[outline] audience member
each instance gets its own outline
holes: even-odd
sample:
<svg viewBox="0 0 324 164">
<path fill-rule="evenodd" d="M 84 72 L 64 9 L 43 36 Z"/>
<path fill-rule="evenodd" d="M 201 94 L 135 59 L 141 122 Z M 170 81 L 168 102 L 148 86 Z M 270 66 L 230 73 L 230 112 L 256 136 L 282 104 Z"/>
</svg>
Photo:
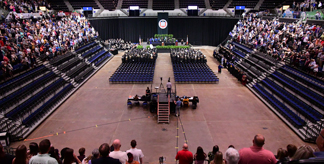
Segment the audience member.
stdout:
<svg viewBox="0 0 324 164">
<path fill-rule="evenodd" d="M 216 146 L 213 146 L 213 150 L 212 151 L 208 153 L 208 161 L 209 163 L 214 160 L 215 155 L 217 151 L 218 153 L 219 149 L 218 145 L 214 145 Z"/>
<path fill-rule="evenodd" d="M 264 142 L 265 144 L 265 138 L 260 134 L 258 134 L 254 137 L 253 142 L 253 146 L 252 146 L 248 148 L 244 148 L 239 151 L 240 161 L 239 159 L 239 164 L 249 164 L 254 163 L 271 164 L 275 164 L 277 161 L 275 157 L 272 152 L 263 148 Z"/>
<path fill-rule="evenodd" d="M 178 151 L 175 159 L 178 160 L 179 160 L 179 164 L 192 164 L 193 162 L 193 155 L 188 149 L 188 145 L 185 143 L 184 142 L 183 149 L 180 151 Z"/>
<path fill-rule="evenodd" d="M 202 147 L 198 146 L 197 148 L 196 155 L 195 153 L 194 158 L 195 164 L 203 164 L 207 156 L 205 152 L 204 152 Z"/>
<path fill-rule="evenodd" d="M 228 148 L 225 153 L 225 164 L 238 164 L 239 160 L 240 160 L 240 156 L 238 151 L 236 149 L 232 148 Z"/>
<path fill-rule="evenodd" d="M 28 164 L 29 160 L 27 157 L 27 149 L 25 145 L 19 145 L 17 148 L 15 153 L 16 157 L 13 159 L 12 164 Z"/>
<path fill-rule="evenodd" d="M 106 163 L 113 164 L 121 164 L 121 162 L 117 159 L 112 158 L 108 156 L 110 151 L 109 145 L 106 143 L 102 144 L 99 148 L 100 158 L 94 159 L 91 160 L 91 164 L 108 164 Z"/>
<path fill-rule="evenodd" d="M 314 157 L 314 153 L 313 155 L 314 151 L 312 147 L 311 149 L 311 147 L 307 145 L 302 145 L 304 146 L 299 147 L 294 155 L 291 159 L 292 160 L 307 159 L 312 158 L 310 157 Z"/>
<path fill-rule="evenodd" d="M 38 154 L 38 150 L 39 148 L 37 143 L 33 142 L 32 141 L 29 145 L 29 150 L 27 154 L 27 155 L 29 159 L 33 156 L 37 155 Z"/>
<path fill-rule="evenodd" d="M 214 158 L 211 162 L 211 164 L 224 164 L 223 156 L 222 152 L 218 151 L 217 151 Z"/>
<path fill-rule="evenodd" d="M 131 146 L 131 148 L 125 152 L 129 153 L 133 153 L 132 154 L 134 161 L 137 161 L 141 164 L 143 163 L 143 159 L 144 155 L 141 149 L 138 149 L 136 148 L 137 144 L 136 140 L 132 140 L 130 144 Z"/>
<path fill-rule="evenodd" d="M 81 162 L 78 158 L 74 153 L 74 150 L 69 148 L 70 149 L 66 149 L 64 158 L 62 162 L 64 164 L 81 164 Z"/>
<path fill-rule="evenodd" d="M 54 158 L 55 159 L 56 159 L 59 164 L 62 164 L 62 161 L 61 161 L 59 156 L 58 149 L 53 149 L 55 148 L 51 146 L 50 151 L 49 150 L 50 157 Z"/>
<path fill-rule="evenodd" d="M 297 146 L 296 146 L 292 144 L 288 144 L 287 147 L 288 158 L 291 159 L 294 155 L 297 150 Z"/>
<path fill-rule="evenodd" d="M 319 150 L 319 152 L 314 152 L 314 154 L 316 157 L 315 156 L 316 160 L 318 158 L 324 158 L 324 129 L 322 129 L 318 136 L 316 140 L 316 144 Z"/>
<path fill-rule="evenodd" d="M 99 153 L 99 149 L 95 149 L 92 151 L 92 155 L 88 156 L 88 159 L 85 159 L 85 163 L 84 161 L 83 164 L 89 163 L 87 164 L 92 164 L 92 160 L 97 159 L 98 159 L 100 154 Z"/>
<path fill-rule="evenodd" d="M 278 162 L 282 162 L 289 161 L 288 154 L 287 150 L 280 148 L 277 150 L 277 160 Z"/>
<path fill-rule="evenodd" d="M 85 155 L 85 147 L 84 149 L 83 147 L 79 149 L 79 154 L 78 158 L 81 162 L 86 156 Z"/>
<path fill-rule="evenodd" d="M 133 154 L 129 152 L 128 154 L 127 152 L 128 160 L 127 162 L 126 160 L 126 164 L 139 164 L 139 162 L 134 160 L 133 159 Z"/>
<path fill-rule="evenodd" d="M 57 160 L 51 157 L 50 156 L 48 153 L 50 150 L 51 143 L 50 142 L 48 139 L 45 139 L 41 141 L 39 145 L 39 153 L 35 156 L 34 156 L 29 160 L 29 164 L 38 164 L 42 163 L 53 164 L 58 164 Z"/>
<path fill-rule="evenodd" d="M 127 153 L 125 152 L 123 152 L 119 149 L 121 148 L 121 144 L 119 139 L 118 139 L 114 140 L 114 141 L 112 146 L 114 147 L 114 151 L 112 152 L 110 152 L 109 156 L 116 159 L 120 159 L 119 160 L 122 164 L 126 164 L 127 159 L 128 161 Z"/>
</svg>

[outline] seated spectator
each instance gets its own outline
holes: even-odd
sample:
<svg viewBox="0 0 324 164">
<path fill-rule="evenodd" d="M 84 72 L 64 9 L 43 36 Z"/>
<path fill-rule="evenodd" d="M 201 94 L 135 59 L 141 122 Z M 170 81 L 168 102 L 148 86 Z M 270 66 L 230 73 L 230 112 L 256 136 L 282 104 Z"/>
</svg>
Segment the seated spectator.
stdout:
<svg viewBox="0 0 324 164">
<path fill-rule="evenodd" d="M 29 163 L 29 159 L 27 157 L 27 149 L 25 145 L 19 145 L 17 148 L 15 153 L 16 157 L 13 159 L 12 164 L 27 164 Z"/>
<path fill-rule="evenodd" d="M 299 147 L 294 155 L 291 159 L 294 160 L 304 159 L 308 159 L 312 157 L 315 157 L 313 153 L 314 153 L 313 147 L 312 149 L 310 146 L 305 145 L 300 147 Z"/>
<path fill-rule="evenodd" d="M 195 164 L 203 164 L 207 156 L 205 152 L 204 152 L 202 147 L 198 146 L 200 147 L 197 147 L 197 150 L 195 156 L 194 154 L 194 158 Z"/>
<path fill-rule="evenodd" d="M 239 162 L 240 157 L 239 153 L 236 149 L 232 148 L 228 148 L 225 153 L 225 164 L 238 164 Z"/>
<path fill-rule="evenodd" d="M 211 162 L 211 164 L 224 164 L 223 156 L 222 152 L 218 151 L 217 151 L 214 158 Z"/>
</svg>

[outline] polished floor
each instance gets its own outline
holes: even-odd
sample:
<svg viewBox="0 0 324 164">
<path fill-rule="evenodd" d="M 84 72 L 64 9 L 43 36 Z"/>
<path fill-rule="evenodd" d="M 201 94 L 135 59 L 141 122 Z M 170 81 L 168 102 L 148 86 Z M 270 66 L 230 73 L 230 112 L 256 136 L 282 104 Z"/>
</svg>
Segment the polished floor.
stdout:
<svg viewBox="0 0 324 164">
<path fill-rule="evenodd" d="M 223 69 L 222 73 L 217 75 L 220 79 L 219 84 L 176 84 L 178 96 L 199 96 L 200 102 L 195 110 L 189 108 L 181 109 L 181 119 L 185 133 L 179 128 L 179 138 L 176 137 L 177 133 L 177 118 L 172 115 L 170 124 L 158 124 L 155 115 L 141 107 L 127 107 L 126 101 L 129 95 L 143 95 L 148 84 L 110 84 L 108 80 L 121 62 L 122 51 L 110 61 L 61 106 L 28 137 L 29 141 L 17 142 L 11 145 L 15 147 L 20 144 L 27 145 L 31 142 L 40 142 L 43 136 L 55 134 L 49 138 L 55 148 L 61 149 L 65 147 L 73 148 L 76 153 L 80 147 L 86 147 L 86 155 L 89 155 L 94 148 L 98 148 L 104 142 L 111 144 L 114 139 L 120 139 L 122 146 L 120 150 L 124 151 L 130 148 L 130 141 L 133 139 L 137 140 L 138 148 L 142 149 L 145 156 L 144 163 L 157 163 L 160 156 L 166 157 L 166 163 L 174 162 L 174 158 L 176 154 L 176 147 L 181 147 L 185 140 L 184 133 L 188 142 L 190 151 L 195 153 L 198 146 L 202 146 L 207 154 L 216 143 L 223 153 L 229 145 L 234 145 L 238 149 L 251 146 L 254 134 L 262 134 L 266 137 L 265 148 L 276 154 L 277 148 L 285 148 L 287 144 L 293 144 L 300 146 L 305 144 L 295 133 L 274 114 L 251 92 L 237 81 L 228 71 Z M 162 77 L 165 85 L 169 76 L 173 83 L 173 75 L 171 61 L 169 54 L 159 54 L 156 64 L 153 87 L 160 85 L 160 77 Z M 213 47 L 199 47 L 207 57 L 207 63 L 213 71 L 217 72 L 218 63 L 212 56 Z"/>
</svg>

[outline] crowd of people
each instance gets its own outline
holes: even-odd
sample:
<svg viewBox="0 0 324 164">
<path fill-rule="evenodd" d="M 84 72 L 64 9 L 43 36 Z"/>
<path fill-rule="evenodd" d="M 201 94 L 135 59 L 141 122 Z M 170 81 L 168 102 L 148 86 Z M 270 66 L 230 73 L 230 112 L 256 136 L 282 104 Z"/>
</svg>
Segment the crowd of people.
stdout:
<svg viewBox="0 0 324 164">
<path fill-rule="evenodd" d="M 1 144 L 0 145 L 0 163 L 3 164 L 82 164 L 103 164 L 107 163 L 112 164 L 143 164 L 143 159 L 144 155 L 141 149 L 136 148 L 137 144 L 136 140 L 132 140 L 130 144 L 131 148 L 125 152 L 120 150 L 121 146 L 121 142 L 117 139 L 112 143 L 111 147 L 106 143 L 102 144 L 99 148 L 95 148 L 89 156 L 85 156 L 86 149 L 82 147 L 79 150 L 79 156 L 77 156 L 73 149 L 67 147 L 62 149 L 60 152 L 52 146 L 50 141 L 48 139 L 44 139 L 38 144 L 32 141 L 29 145 L 29 149 L 24 145 L 19 145 L 16 149 L 15 156 L 10 155 L 5 152 Z"/>
<path fill-rule="evenodd" d="M 182 49 L 171 49 L 171 58 L 173 62 L 182 63 L 206 63 L 207 61 L 206 56 L 198 49 L 186 49 L 180 48 Z"/>
<path fill-rule="evenodd" d="M 0 55 L 0 65 L 1 69 L 0 73 L 5 80 L 9 76 L 13 76 L 13 71 L 17 70 L 17 72 L 23 70 L 34 67 L 36 64 L 36 58 L 43 60 L 49 60 L 58 55 L 64 54 L 65 52 L 70 51 L 98 36 L 98 34 L 86 19 L 76 14 L 73 14 L 69 16 L 63 17 L 59 20 L 52 18 L 43 16 L 42 18 L 36 19 L 19 19 L 15 17 L 10 21 L 0 24 L 0 44 L 1 48 Z"/>
<path fill-rule="evenodd" d="M 73 149 L 66 147 L 60 151 L 52 146 L 50 141 L 48 139 L 44 139 L 38 144 L 34 142 L 29 144 L 29 149 L 24 145 L 19 145 L 16 149 L 15 156 L 7 154 L 0 143 L 0 163 L 3 164 L 60 164 L 117 164 L 143 164 L 144 155 L 141 149 L 138 149 L 136 140 L 132 140 L 130 143 L 130 149 L 126 151 L 121 151 L 121 143 L 119 139 L 114 140 L 111 146 L 106 143 L 101 144 L 99 148 L 95 148 L 90 155 L 86 156 L 86 149 L 82 147 L 78 150 L 79 156 L 77 156 Z M 276 155 L 262 147 L 265 145 L 265 137 L 260 134 L 255 135 L 253 139 L 252 146 L 238 150 L 232 145 L 230 145 L 224 154 L 220 151 L 217 145 L 213 146 L 212 151 L 206 154 L 201 146 L 197 147 L 195 154 L 189 151 L 187 142 L 183 144 L 183 149 L 177 152 L 175 159 L 179 161 L 179 164 L 204 164 L 207 160 L 209 164 L 279 164 L 304 159 L 319 160 L 323 162 L 324 158 L 324 128 L 319 134 L 316 140 L 317 150 L 316 152 L 311 146 L 305 145 L 298 147 L 292 144 L 288 144 L 285 148 L 279 148 Z"/>
<path fill-rule="evenodd" d="M 322 3 L 321 1 L 313 0 L 305 0 L 305 1 L 298 3 L 297 4 L 294 0 L 291 6 L 295 11 L 312 11 L 318 9 L 322 9 Z"/>
<path fill-rule="evenodd" d="M 317 76 L 317 73 L 322 71 L 324 62 L 324 52 L 323 54 L 324 46 L 324 32 L 322 27 L 318 25 L 314 25 L 299 23 L 292 23 L 280 22 L 276 19 L 272 20 L 262 20 L 259 18 L 253 17 L 253 14 L 249 14 L 244 20 L 238 22 L 231 33 L 235 41 L 252 46 L 253 48 L 270 55 L 277 60 L 284 61 L 300 69 Z M 230 50 L 236 47 L 233 45 L 229 45 Z"/>
<path fill-rule="evenodd" d="M 135 44 L 130 42 L 129 40 L 129 42 L 125 42 L 123 39 L 119 38 L 115 39 L 110 39 L 106 40 L 106 44 L 109 44 L 111 47 L 111 49 L 118 50 L 129 50 L 135 47 L 136 46 Z"/>
<path fill-rule="evenodd" d="M 49 9 L 51 8 L 50 4 L 48 3 L 44 0 L 6 0 L 2 1 L 5 10 L 7 10 L 11 12 L 22 13 L 33 13 L 38 12 L 40 6 L 43 6 Z"/>
<path fill-rule="evenodd" d="M 157 53 L 157 49 L 139 49 L 133 48 L 133 49 L 126 51 L 122 57 L 122 61 L 123 63 L 136 62 L 154 62 L 156 59 L 158 54 Z"/>
</svg>

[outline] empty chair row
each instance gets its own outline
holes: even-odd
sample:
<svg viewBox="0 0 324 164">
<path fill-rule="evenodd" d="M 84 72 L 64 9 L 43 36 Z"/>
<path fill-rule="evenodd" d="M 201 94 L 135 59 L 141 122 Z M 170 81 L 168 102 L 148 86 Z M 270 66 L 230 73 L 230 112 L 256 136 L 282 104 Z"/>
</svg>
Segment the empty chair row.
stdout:
<svg viewBox="0 0 324 164">
<path fill-rule="evenodd" d="M 56 57 L 53 59 L 49 61 L 49 65 L 50 64 L 54 66 L 58 66 L 65 62 L 65 61 L 69 60 L 74 57 L 76 56 L 72 53 L 70 52 L 66 53 L 65 55 L 61 55 Z"/>
<path fill-rule="evenodd" d="M 87 58 L 93 54 L 94 53 L 100 50 L 101 49 L 103 48 L 99 45 L 97 46 L 82 54 L 83 59 L 84 58 Z"/>
<path fill-rule="evenodd" d="M 279 97 L 284 101 L 288 103 L 291 106 L 305 117 L 312 122 L 315 122 L 320 120 L 323 116 L 323 115 L 303 102 L 287 91 L 269 79 L 267 78 L 261 82 L 263 84 L 269 88 L 271 90 Z"/>
<path fill-rule="evenodd" d="M 37 67 L 18 76 L 5 82 L 1 84 L 0 85 L 0 95 L 2 95 L 14 89 L 24 85 L 24 84 L 41 75 L 47 71 L 49 70 L 43 65 L 42 65 L 38 67 Z"/>
<path fill-rule="evenodd" d="M 306 122 L 302 119 L 295 113 L 289 109 L 286 105 L 281 102 L 275 97 L 267 91 L 261 86 L 257 83 L 257 84 L 253 86 L 254 90 L 261 95 L 259 96 L 261 96 L 278 112 L 294 126 L 297 128 L 301 128 L 302 126 L 306 124 Z"/>
<path fill-rule="evenodd" d="M 243 45 L 236 42 L 232 42 L 232 44 L 233 44 L 237 47 L 249 53 L 250 53 L 254 50 L 252 49 L 251 49 Z"/>
<path fill-rule="evenodd" d="M 97 43 L 94 41 L 90 43 L 82 46 L 82 47 L 76 49 L 75 52 L 77 53 L 81 53 L 85 51 L 93 46 L 95 46 Z"/>
<path fill-rule="evenodd" d="M 27 126 L 31 126 L 37 121 L 42 118 L 43 118 L 43 115 L 47 113 L 46 112 L 59 102 L 65 96 L 73 89 L 73 85 L 71 84 L 69 84 L 66 86 L 57 93 L 45 103 L 23 120 L 22 123 Z"/>
<path fill-rule="evenodd" d="M 67 61 L 64 63 L 58 66 L 57 69 L 61 71 L 61 72 L 65 72 L 69 70 L 75 66 L 82 61 L 80 59 L 79 57 L 75 57 L 71 59 L 72 60 Z"/>
</svg>

